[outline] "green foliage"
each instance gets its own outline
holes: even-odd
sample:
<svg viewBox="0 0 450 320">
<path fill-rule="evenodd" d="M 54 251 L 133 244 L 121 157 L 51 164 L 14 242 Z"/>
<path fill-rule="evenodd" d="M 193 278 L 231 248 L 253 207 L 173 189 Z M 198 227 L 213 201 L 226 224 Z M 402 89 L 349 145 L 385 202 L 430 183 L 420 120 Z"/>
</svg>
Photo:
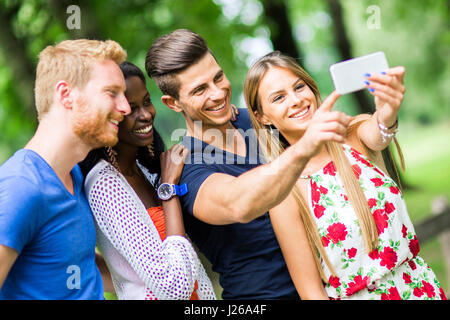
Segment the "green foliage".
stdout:
<svg viewBox="0 0 450 320">
<path fill-rule="evenodd" d="M 270 33 L 265 21 L 261 3 L 257 0 L 195 0 L 157 0 L 153 1 L 137 0 L 128 1 L 118 0 L 81 1 L 5 0 L 0 5 L 0 12 L 9 17 L 8 21 L 13 35 L 26 51 L 25 55 L 33 67 L 36 63 L 38 54 L 46 45 L 76 37 L 95 37 L 119 41 L 128 53 L 128 59 L 144 69 L 145 54 L 153 41 L 159 36 L 178 28 L 190 28 L 204 36 L 231 81 L 233 92 L 232 103 L 245 108 L 241 94 L 250 54 L 253 59 L 266 53 L 255 47 L 246 45 L 245 39 L 256 38 L 268 41 Z M 379 50 L 385 51 L 391 65 L 404 65 L 407 69 L 406 85 L 407 93 L 401 113 L 402 120 L 430 123 L 449 117 L 450 81 L 450 66 L 448 58 L 450 52 L 449 7 L 445 1 L 357 0 L 340 1 L 343 8 L 343 17 L 354 55 L 360 55 Z M 299 1 L 291 0 L 286 2 L 293 31 L 306 68 L 316 80 L 323 96 L 327 96 L 333 89 L 328 69 L 329 65 L 340 60 L 333 33 L 333 26 L 327 0 L 315 1 Z M 31 136 L 37 123 L 30 111 L 34 106 L 24 106 L 24 96 L 32 96 L 32 92 L 21 92 L 13 75 L 16 71 L 0 51 L 0 127 L 2 133 L 0 162 L 25 143 Z M 157 127 L 162 134 L 167 144 L 171 144 L 170 135 L 175 128 L 184 128 L 184 119 L 165 107 L 160 101 L 161 94 L 151 80 L 148 86 L 158 113 Z M 65 10 L 74 3 L 81 8 L 81 30 L 69 30 L 65 24 L 69 15 Z M 371 14 L 366 10 L 374 5 L 380 8 L 381 26 L 377 29 L 369 28 L 368 23 Z M 355 101 L 349 96 L 343 96 L 336 107 L 352 115 L 356 113 Z M 10 50 L 7 42 L 0 41 L 1 50 Z"/>
<path fill-rule="evenodd" d="M 32 101 L 33 90 L 25 90 L 19 81 L 34 78 L 33 70 L 26 75 L 17 71 L 17 65 L 36 65 L 38 53 L 46 46 L 66 39 L 84 37 L 117 40 L 127 51 L 129 60 L 143 69 L 146 52 L 156 38 L 177 28 L 189 28 L 203 35 L 233 85 L 232 103 L 244 108 L 242 97 L 242 86 L 250 62 L 271 49 L 269 28 L 261 0 L 77 0 L 0 0 L 0 21 L 3 26 L 0 37 L 0 164 L 30 139 L 36 128 L 36 120 L 28 101 Z M 448 0 L 340 0 L 344 21 L 354 57 L 380 50 L 385 52 L 391 66 L 404 65 L 407 70 L 405 81 L 407 92 L 400 113 L 401 139 L 413 139 L 410 145 L 411 152 L 405 151 L 407 165 L 439 150 L 439 156 L 414 166 L 412 171 L 407 171 L 406 181 L 414 185 L 425 183 L 423 189 L 411 191 L 406 197 L 414 219 L 423 218 L 428 211 L 427 204 L 435 193 L 448 192 L 448 129 L 442 139 L 441 131 L 427 131 L 413 123 L 432 124 L 441 123 L 439 128 L 448 127 L 450 111 L 450 8 Z M 333 32 L 333 22 L 328 0 L 307 1 L 287 0 L 286 4 L 297 47 L 306 68 L 316 81 L 324 98 L 334 89 L 328 70 L 329 65 L 340 60 L 340 55 Z M 174 129 L 185 127 L 183 117 L 164 106 L 160 101 L 161 93 L 150 79 L 147 84 L 157 111 L 156 127 L 169 147 L 174 143 L 170 138 Z M 81 10 L 81 30 L 69 30 L 66 24 L 68 5 L 78 5 Z M 354 100 L 348 95 L 339 100 L 336 108 L 355 115 L 357 109 Z M 369 9 L 372 5 L 379 8 L 380 27 L 369 26 L 373 15 Z M 416 141 L 417 131 L 428 138 L 420 143 Z M 259 42 L 245 41 L 257 38 Z M 253 45 L 262 41 L 262 46 Z"/>
</svg>

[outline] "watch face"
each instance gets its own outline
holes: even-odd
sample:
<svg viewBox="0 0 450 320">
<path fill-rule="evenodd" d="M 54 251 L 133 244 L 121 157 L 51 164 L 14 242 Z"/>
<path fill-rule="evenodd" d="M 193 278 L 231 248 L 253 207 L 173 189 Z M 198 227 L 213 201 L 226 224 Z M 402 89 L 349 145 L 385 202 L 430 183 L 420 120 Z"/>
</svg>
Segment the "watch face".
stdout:
<svg viewBox="0 0 450 320">
<path fill-rule="evenodd" d="M 162 183 L 158 189 L 158 194 L 159 198 L 163 200 L 167 200 L 171 198 L 173 194 L 173 190 L 171 185 L 167 184 L 164 183 L 163 185 Z"/>
</svg>

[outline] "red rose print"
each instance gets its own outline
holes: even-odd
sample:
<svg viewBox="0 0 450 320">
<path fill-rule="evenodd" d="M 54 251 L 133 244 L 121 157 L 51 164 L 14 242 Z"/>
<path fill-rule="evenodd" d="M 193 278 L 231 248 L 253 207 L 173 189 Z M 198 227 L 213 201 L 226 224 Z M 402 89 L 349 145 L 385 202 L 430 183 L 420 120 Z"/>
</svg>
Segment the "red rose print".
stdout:
<svg viewBox="0 0 450 320">
<path fill-rule="evenodd" d="M 418 240 L 416 234 L 413 239 L 409 242 L 409 248 L 414 258 L 419 253 L 420 249 Z"/>
<path fill-rule="evenodd" d="M 415 262 L 411 260 L 409 260 L 408 263 L 412 270 L 415 270 L 416 268 Z"/>
<path fill-rule="evenodd" d="M 355 282 L 349 282 L 348 285 L 349 286 L 346 290 L 346 295 L 349 296 L 365 288 L 370 281 L 370 277 L 369 279 L 366 275 L 363 279 L 361 275 L 357 275 L 353 280 Z"/>
<path fill-rule="evenodd" d="M 389 188 L 391 193 L 396 194 L 400 193 L 399 192 L 399 189 L 398 188 L 394 186 L 390 186 L 390 188 Z"/>
<path fill-rule="evenodd" d="M 420 288 L 416 287 L 415 289 L 414 287 L 413 294 L 413 295 L 417 297 L 421 297 L 423 294 L 423 292 Z"/>
<path fill-rule="evenodd" d="M 336 172 L 336 169 L 333 162 L 331 162 L 327 164 L 323 169 L 323 173 L 326 174 L 330 175 L 335 176 Z"/>
<path fill-rule="evenodd" d="M 323 236 L 321 239 L 323 246 L 326 247 L 328 246 L 330 241 L 329 240 L 326 236 Z"/>
<path fill-rule="evenodd" d="M 404 224 L 402 227 L 402 232 L 403 238 L 406 238 L 407 236 L 407 228 Z"/>
<path fill-rule="evenodd" d="M 371 199 L 368 199 L 368 204 L 370 208 L 372 208 L 377 205 L 377 200 L 373 198 L 369 198 Z"/>
<path fill-rule="evenodd" d="M 395 251 L 390 247 L 385 247 L 383 251 L 384 252 L 380 252 L 380 259 L 381 257 L 380 265 L 382 266 L 386 266 L 389 270 L 393 268 L 395 265 L 397 261 L 397 255 Z"/>
<path fill-rule="evenodd" d="M 358 180 L 361 173 L 361 168 L 357 165 L 359 164 L 354 164 L 353 166 L 352 164 L 353 171 L 357 178 Z"/>
<path fill-rule="evenodd" d="M 343 194 L 340 195 L 345 199 L 343 200 L 348 201 L 348 199 L 347 195 Z"/>
<path fill-rule="evenodd" d="M 357 249 L 356 248 L 352 248 L 347 251 L 348 257 L 350 259 L 354 257 L 355 257 L 356 253 L 357 253 Z"/>
<path fill-rule="evenodd" d="M 385 176 L 384 173 L 377 168 L 374 168 L 374 170 L 382 176 L 384 177 Z"/>
<path fill-rule="evenodd" d="M 402 300 L 400 296 L 396 287 L 390 287 L 388 290 L 389 294 L 388 295 L 388 300 Z"/>
<path fill-rule="evenodd" d="M 439 294 L 441 299 L 443 300 L 447 300 L 446 296 L 442 288 L 439 288 Z"/>
<path fill-rule="evenodd" d="M 368 254 L 371 259 L 374 260 L 380 258 L 379 253 L 380 252 L 376 249 L 373 250 Z"/>
<path fill-rule="evenodd" d="M 324 207 L 320 205 L 316 205 L 314 208 L 314 213 L 317 219 L 318 218 L 319 218 L 323 216 L 325 209 Z"/>
<path fill-rule="evenodd" d="M 329 281 L 330 285 L 335 288 L 339 287 L 341 284 L 339 277 L 330 276 Z"/>
<path fill-rule="evenodd" d="M 327 228 L 328 234 L 328 238 L 335 244 L 341 241 L 345 240 L 347 234 L 346 227 L 344 224 L 340 223 L 334 223 Z"/>
<path fill-rule="evenodd" d="M 329 189 L 324 188 L 326 187 L 320 186 L 319 189 L 320 193 L 323 194 L 327 194 L 328 190 Z"/>
<path fill-rule="evenodd" d="M 378 178 L 373 178 L 369 180 L 372 181 L 374 183 L 375 187 L 378 187 L 383 185 L 384 183 L 382 179 Z"/>
<path fill-rule="evenodd" d="M 423 288 L 422 286 L 422 291 L 427 294 L 428 297 L 431 298 L 435 296 L 435 290 L 433 286 L 428 282 L 427 282 L 424 280 L 422 280 Z"/>
<path fill-rule="evenodd" d="M 319 193 L 318 188 L 316 182 L 311 180 L 311 199 L 313 204 L 318 202 L 320 199 L 320 191 Z"/>
<path fill-rule="evenodd" d="M 392 213 L 395 209 L 394 205 L 391 203 L 387 201 L 386 200 L 385 207 L 385 212 L 388 214 Z"/>
<path fill-rule="evenodd" d="M 404 280 L 406 284 L 412 283 L 411 276 L 409 274 L 405 273 L 403 273 L 403 280 Z"/>
<path fill-rule="evenodd" d="M 378 235 L 379 235 L 383 233 L 385 228 L 387 228 L 388 224 L 388 216 L 385 214 L 383 209 L 377 209 L 373 214 L 374 219 L 377 227 Z"/>
<path fill-rule="evenodd" d="M 351 152 L 352 155 L 355 159 L 364 164 L 368 167 L 373 167 L 373 165 L 369 162 L 363 158 L 362 158 L 360 153 L 355 150 L 352 151 L 354 152 Z"/>
</svg>

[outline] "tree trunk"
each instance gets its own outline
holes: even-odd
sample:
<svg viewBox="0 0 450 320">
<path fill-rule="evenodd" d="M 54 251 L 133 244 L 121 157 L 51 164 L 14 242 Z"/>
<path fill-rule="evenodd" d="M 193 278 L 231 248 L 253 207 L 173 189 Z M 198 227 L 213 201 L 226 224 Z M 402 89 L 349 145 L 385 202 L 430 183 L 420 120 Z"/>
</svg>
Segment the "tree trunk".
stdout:
<svg viewBox="0 0 450 320">
<path fill-rule="evenodd" d="M 296 42 L 293 36 L 292 29 L 288 14 L 288 10 L 284 1 L 274 0 L 263 0 L 261 2 L 264 8 L 265 16 L 267 24 L 270 30 L 270 39 L 273 45 L 274 49 L 292 57 L 297 59 L 298 63 L 304 68 L 303 62 L 300 58 L 304 57 L 296 45 Z"/>
<path fill-rule="evenodd" d="M 342 16 L 342 8 L 338 0 L 327 0 L 332 18 L 333 24 L 334 38 L 336 41 L 336 45 L 340 54 L 341 60 L 347 60 L 353 57 L 352 53 L 351 44 L 348 38 Z M 374 107 L 372 99 L 369 99 L 365 91 L 358 91 L 352 94 L 352 95 L 356 102 L 359 113 L 374 113 Z"/>
</svg>

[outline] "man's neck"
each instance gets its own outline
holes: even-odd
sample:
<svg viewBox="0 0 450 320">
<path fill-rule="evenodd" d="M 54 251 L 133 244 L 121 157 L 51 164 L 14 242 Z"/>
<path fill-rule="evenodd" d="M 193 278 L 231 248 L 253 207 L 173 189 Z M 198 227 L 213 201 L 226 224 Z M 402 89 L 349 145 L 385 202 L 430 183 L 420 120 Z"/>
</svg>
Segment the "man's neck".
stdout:
<svg viewBox="0 0 450 320">
<path fill-rule="evenodd" d="M 84 159 L 90 150 L 90 148 L 80 141 L 71 133 L 61 129 L 58 125 L 51 126 L 45 123 L 41 123 L 30 141 L 26 144 L 25 148 L 33 151 L 40 155 L 49 165 L 55 172 L 69 192 L 73 193 L 73 183 L 71 175 L 71 171 L 76 164 Z"/>
</svg>

